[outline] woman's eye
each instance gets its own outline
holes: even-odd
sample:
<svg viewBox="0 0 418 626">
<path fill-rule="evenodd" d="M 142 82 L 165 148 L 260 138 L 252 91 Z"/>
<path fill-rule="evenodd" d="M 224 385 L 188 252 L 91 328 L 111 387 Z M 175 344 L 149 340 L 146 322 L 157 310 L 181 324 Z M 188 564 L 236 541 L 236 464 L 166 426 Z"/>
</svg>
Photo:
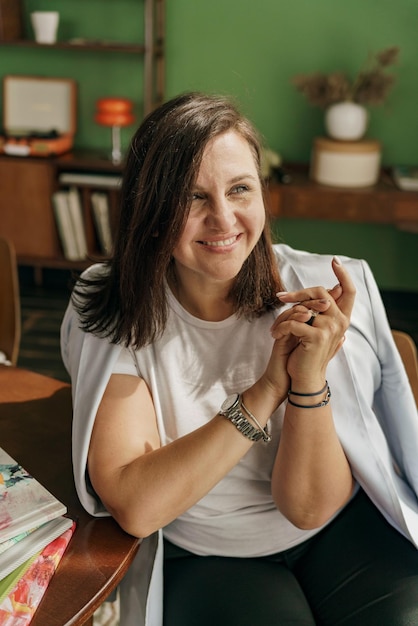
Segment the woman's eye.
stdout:
<svg viewBox="0 0 418 626">
<path fill-rule="evenodd" d="M 248 192 L 248 187 L 245 185 L 237 185 L 232 189 L 232 193 L 237 194 L 241 194 L 246 192 L 247 190 Z"/>
<path fill-rule="evenodd" d="M 196 192 L 195 191 L 192 195 L 192 201 L 198 200 L 202 200 L 203 198 L 203 194 Z"/>
</svg>

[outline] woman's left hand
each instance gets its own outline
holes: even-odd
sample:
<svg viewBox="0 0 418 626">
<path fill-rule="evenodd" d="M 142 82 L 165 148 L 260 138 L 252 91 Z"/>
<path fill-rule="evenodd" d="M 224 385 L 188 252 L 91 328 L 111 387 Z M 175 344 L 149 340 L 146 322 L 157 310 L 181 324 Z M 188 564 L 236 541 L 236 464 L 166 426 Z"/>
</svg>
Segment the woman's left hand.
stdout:
<svg viewBox="0 0 418 626">
<path fill-rule="evenodd" d="M 344 334 L 349 325 L 355 297 L 355 287 L 347 271 L 337 256 L 332 259 L 332 267 L 339 283 L 331 290 L 318 286 L 292 292 L 287 292 L 279 296 L 282 302 L 291 304 L 301 312 L 301 307 L 306 307 L 305 315 L 295 316 L 279 316 L 271 328 L 272 335 L 277 341 L 277 349 L 281 343 L 283 349 L 289 352 L 287 363 L 287 371 L 292 381 L 297 381 L 304 388 L 326 378 L 326 369 L 329 362 L 344 343 Z M 313 313 L 315 315 L 311 324 L 305 323 L 310 321 Z"/>
</svg>

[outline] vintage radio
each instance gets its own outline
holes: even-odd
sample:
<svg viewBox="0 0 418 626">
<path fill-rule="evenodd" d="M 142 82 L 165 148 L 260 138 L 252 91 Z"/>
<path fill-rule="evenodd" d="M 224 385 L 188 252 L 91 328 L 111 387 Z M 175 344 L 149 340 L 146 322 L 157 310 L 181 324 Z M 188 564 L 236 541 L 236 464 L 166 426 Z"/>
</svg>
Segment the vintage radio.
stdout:
<svg viewBox="0 0 418 626">
<path fill-rule="evenodd" d="M 76 127 L 76 82 L 70 79 L 7 75 L 3 80 L 3 129 L 0 139 L 0 152 L 15 156 L 44 156 L 59 155 L 72 149 Z"/>
</svg>

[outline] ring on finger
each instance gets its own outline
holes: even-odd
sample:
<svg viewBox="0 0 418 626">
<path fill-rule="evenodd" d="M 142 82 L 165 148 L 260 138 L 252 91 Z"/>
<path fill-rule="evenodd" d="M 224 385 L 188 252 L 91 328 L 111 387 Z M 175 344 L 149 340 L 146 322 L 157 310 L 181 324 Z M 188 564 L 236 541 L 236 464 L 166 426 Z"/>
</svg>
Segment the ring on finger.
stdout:
<svg viewBox="0 0 418 626">
<path fill-rule="evenodd" d="M 311 326 L 312 326 L 314 320 L 319 314 L 319 312 L 311 309 L 309 312 L 311 313 L 311 317 L 310 318 L 306 323 L 307 324 Z"/>
</svg>

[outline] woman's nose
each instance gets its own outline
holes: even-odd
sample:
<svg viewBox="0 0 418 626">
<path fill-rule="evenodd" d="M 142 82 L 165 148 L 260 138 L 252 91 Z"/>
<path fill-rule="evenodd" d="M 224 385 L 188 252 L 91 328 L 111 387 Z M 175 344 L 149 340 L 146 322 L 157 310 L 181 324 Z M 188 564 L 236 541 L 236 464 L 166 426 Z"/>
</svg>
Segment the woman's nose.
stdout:
<svg viewBox="0 0 418 626">
<path fill-rule="evenodd" d="M 214 224 L 217 228 L 226 232 L 235 224 L 236 220 L 234 208 L 227 198 L 221 197 L 213 200 L 211 204 L 208 216 L 208 220 Z"/>
</svg>

